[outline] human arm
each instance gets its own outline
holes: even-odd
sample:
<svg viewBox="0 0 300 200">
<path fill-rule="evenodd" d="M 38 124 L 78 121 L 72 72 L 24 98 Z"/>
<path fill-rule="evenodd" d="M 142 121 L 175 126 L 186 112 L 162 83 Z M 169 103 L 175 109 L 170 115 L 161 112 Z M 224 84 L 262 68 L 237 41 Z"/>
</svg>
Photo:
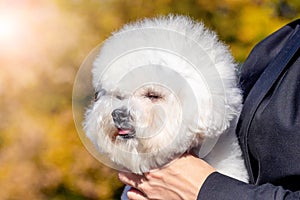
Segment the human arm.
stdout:
<svg viewBox="0 0 300 200">
<path fill-rule="evenodd" d="M 281 186 L 276 186 L 269 183 L 257 186 L 258 185 L 249 184 L 238 181 L 232 178 L 226 176 L 219 173 L 213 173 L 207 178 L 205 182 L 202 186 L 197 199 L 200 200 L 207 200 L 205 199 L 214 200 L 230 200 L 234 199 L 243 200 L 300 200 L 300 191 L 296 191 L 292 192 L 293 191 L 283 189 Z"/>
<path fill-rule="evenodd" d="M 145 176 L 127 173 L 119 173 L 119 177 L 122 182 L 133 187 L 127 194 L 129 199 L 137 199 L 141 200 L 148 199 L 176 199 L 221 200 L 230 200 L 234 199 L 245 200 L 300 200 L 300 191 L 291 191 L 283 189 L 281 186 L 276 186 L 269 183 L 265 184 L 259 186 L 242 182 L 216 172 L 212 167 L 202 160 L 190 155 L 185 155 L 164 168 L 147 173 Z"/>
</svg>

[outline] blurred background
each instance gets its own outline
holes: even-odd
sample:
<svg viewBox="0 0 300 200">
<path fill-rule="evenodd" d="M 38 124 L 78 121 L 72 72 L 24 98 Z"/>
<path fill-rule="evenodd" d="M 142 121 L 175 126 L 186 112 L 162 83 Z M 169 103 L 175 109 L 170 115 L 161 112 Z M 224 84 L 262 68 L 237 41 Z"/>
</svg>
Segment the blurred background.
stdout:
<svg viewBox="0 0 300 200">
<path fill-rule="evenodd" d="M 81 142 L 74 125 L 72 113 L 72 88 L 76 73 L 85 57 L 92 49 L 125 23 L 138 19 L 171 13 L 188 15 L 197 20 L 201 20 L 209 27 L 217 32 L 221 39 L 227 43 L 237 61 L 242 63 L 254 45 L 263 38 L 283 25 L 298 17 L 300 12 L 300 1 L 295 0 L 150 0 L 0 0 L 0 200 L 47 200 L 118 199 L 123 186 L 118 180 L 116 172 L 102 164 L 90 155 Z"/>
</svg>

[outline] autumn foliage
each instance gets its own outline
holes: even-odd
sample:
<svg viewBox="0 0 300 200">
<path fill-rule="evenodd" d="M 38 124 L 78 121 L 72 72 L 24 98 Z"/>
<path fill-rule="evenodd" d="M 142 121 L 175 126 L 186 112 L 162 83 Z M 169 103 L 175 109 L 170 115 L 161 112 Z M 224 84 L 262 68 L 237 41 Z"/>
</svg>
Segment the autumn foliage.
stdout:
<svg viewBox="0 0 300 200">
<path fill-rule="evenodd" d="M 117 172 L 107 167 L 91 156 L 80 141 L 73 121 L 72 108 L 72 88 L 76 73 L 81 63 L 90 50 L 107 38 L 111 32 L 116 30 L 124 24 L 133 20 L 172 13 L 188 15 L 197 20 L 201 20 L 209 27 L 217 32 L 221 39 L 227 43 L 238 62 L 243 62 L 253 46 L 260 40 L 286 23 L 298 17 L 300 10 L 300 0 L 208 0 L 61 0 L 40 1 L 36 0 L 0 0 L 0 160 L 0 199 L 7 200 L 45 200 L 118 199 L 123 186 L 117 179 Z"/>
</svg>

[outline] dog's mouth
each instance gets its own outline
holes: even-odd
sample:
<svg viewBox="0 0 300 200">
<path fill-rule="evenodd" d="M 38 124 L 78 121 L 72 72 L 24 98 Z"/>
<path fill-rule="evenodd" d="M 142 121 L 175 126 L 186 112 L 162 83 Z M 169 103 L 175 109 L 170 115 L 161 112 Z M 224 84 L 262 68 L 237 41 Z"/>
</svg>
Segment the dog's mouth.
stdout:
<svg viewBox="0 0 300 200">
<path fill-rule="evenodd" d="M 126 129 L 118 128 L 117 131 L 116 136 L 120 137 L 124 139 L 130 139 L 135 137 L 135 130 L 133 129 Z"/>
</svg>

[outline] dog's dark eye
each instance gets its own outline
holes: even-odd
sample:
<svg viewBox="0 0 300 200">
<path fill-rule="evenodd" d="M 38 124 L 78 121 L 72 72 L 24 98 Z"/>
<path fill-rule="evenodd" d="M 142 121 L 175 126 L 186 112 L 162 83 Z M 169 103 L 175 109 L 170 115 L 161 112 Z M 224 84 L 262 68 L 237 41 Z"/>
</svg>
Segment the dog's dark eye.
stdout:
<svg viewBox="0 0 300 200">
<path fill-rule="evenodd" d="M 118 95 L 115 96 L 117 99 L 122 100 L 126 97 L 123 96 L 118 94 Z"/>
<path fill-rule="evenodd" d="M 100 97 L 106 94 L 106 91 L 103 89 L 100 90 L 95 92 L 94 99 L 95 102 L 99 100 Z"/>
<path fill-rule="evenodd" d="M 99 92 L 95 92 L 94 99 L 95 103 L 99 98 L 99 95 L 98 97 Z"/>
<path fill-rule="evenodd" d="M 163 98 L 162 95 L 152 91 L 148 91 L 150 92 L 147 92 L 144 96 L 149 99 L 153 102 L 157 101 Z"/>
</svg>

